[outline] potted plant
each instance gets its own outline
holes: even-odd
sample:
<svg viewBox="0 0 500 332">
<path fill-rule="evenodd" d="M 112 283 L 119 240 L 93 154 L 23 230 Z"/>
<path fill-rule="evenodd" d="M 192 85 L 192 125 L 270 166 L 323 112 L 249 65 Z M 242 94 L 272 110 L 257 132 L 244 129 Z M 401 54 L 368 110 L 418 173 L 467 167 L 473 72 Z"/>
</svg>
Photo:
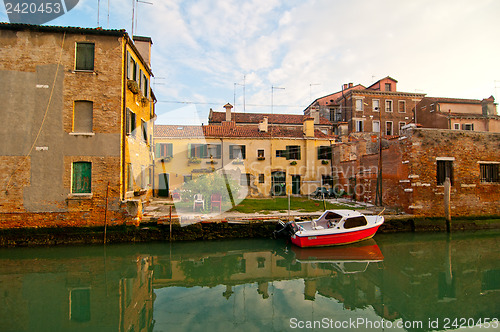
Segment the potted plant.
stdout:
<svg viewBox="0 0 500 332">
<path fill-rule="evenodd" d="M 329 163 L 328 160 L 322 160 L 322 162 L 320 162 L 324 165 L 327 165 Z"/>
<path fill-rule="evenodd" d="M 191 157 L 190 159 L 189 157 L 188 164 L 199 164 L 201 163 L 201 159 L 200 159 L 196 157 Z"/>
<path fill-rule="evenodd" d="M 297 161 L 293 160 L 291 163 L 290 161 L 290 165 L 297 165 Z"/>
<path fill-rule="evenodd" d="M 136 81 L 132 80 L 128 80 L 127 82 L 127 86 L 130 91 L 135 94 L 138 94 L 140 91 L 139 87 Z"/>
</svg>

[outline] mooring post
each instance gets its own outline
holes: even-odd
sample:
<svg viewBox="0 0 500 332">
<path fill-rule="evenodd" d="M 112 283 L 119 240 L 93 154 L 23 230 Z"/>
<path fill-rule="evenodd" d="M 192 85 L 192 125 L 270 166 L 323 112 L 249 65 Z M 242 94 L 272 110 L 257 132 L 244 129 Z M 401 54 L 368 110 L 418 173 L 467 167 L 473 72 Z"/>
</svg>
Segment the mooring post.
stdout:
<svg viewBox="0 0 500 332">
<path fill-rule="evenodd" d="M 169 234 L 170 238 L 170 242 L 172 239 L 172 205 L 170 205 L 169 214 L 169 224 L 170 230 Z"/>
<path fill-rule="evenodd" d="M 444 208 L 446 223 L 446 227 L 448 234 L 451 230 L 451 208 L 450 204 L 451 198 L 451 183 L 450 178 L 446 177 L 444 184 Z"/>
</svg>

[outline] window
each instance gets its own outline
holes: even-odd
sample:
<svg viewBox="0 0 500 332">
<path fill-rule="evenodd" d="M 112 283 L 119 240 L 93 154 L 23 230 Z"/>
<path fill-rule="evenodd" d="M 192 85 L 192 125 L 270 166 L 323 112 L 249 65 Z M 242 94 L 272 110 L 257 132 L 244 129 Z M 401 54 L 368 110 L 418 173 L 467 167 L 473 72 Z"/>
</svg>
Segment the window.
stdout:
<svg viewBox="0 0 500 332">
<path fill-rule="evenodd" d="M 159 158 L 172 157 L 173 155 L 173 144 L 171 143 L 157 143 L 156 146 L 156 157 Z"/>
<path fill-rule="evenodd" d="M 91 162 L 74 162 L 72 166 L 72 188 L 71 193 L 91 193 Z"/>
<path fill-rule="evenodd" d="M 453 125 L 453 129 L 456 130 L 460 130 L 460 124 L 458 123 L 454 123 Z"/>
<path fill-rule="evenodd" d="M 301 153 L 300 146 L 292 145 L 286 147 L 287 160 L 300 160 L 301 158 Z"/>
<path fill-rule="evenodd" d="M 208 144 L 207 147 L 207 156 L 205 157 L 209 158 L 220 159 L 221 157 L 221 145 L 219 144 Z"/>
<path fill-rule="evenodd" d="M 366 218 L 363 216 L 358 216 L 360 217 L 356 217 L 348 218 L 344 223 L 344 228 L 348 229 L 351 228 L 359 227 L 364 226 L 367 224 Z"/>
<path fill-rule="evenodd" d="M 131 80 L 135 80 L 134 73 L 135 75 L 136 64 L 134 60 L 129 52 L 127 52 L 127 79 Z"/>
<path fill-rule="evenodd" d="M 376 99 L 372 101 L 372 108 L 373 112 L 379 112 L 380 108 L 380 101 L 377 99 Z"/>
<path fill-rule="evenodd" d="M 437 181 L 437 185 L 443 185 L 445 181 L 446 178 L 450 178 L 451 185 L 453 185 L 453 161 L 451 160 L 437 160 L 437 176 L 436 174 Z"/>
<path fill-rule="evenodd" d="M 392 86 L 391 88 L 391 83 L 385 83 L 385 91 L 393 91 L 391 90 Z"/>
<path fill-rule="evenodd" d="M 149 83 L 147 78 L 145 74 L 143 74 L 142 77 L 142 84 L 141 88 L 144 97 L 149 97 L 148 92 Z"/>
<path fill-rule="evenodd" d="M 363 111 L 363 100 L 361 99 L 356 99 L 355 102 L 356 111 Z"/>
<path fill-rule="evenodd" d="M 462 130 L 465 130 L 474 131 L 474 124 L 470 123 L 471 124 L 463 124 L 462 126 Z"/>
<path fill-rule="evenodd" d="M 333 179 L 331 175 L 322 175 L 321 185 L 324 186 L 326 185 L 333 186 Z"/>
<path fill-rule="evenodd" d="M 257 158 L 260 159 L 264 159 L 265 157 L 265 151 L 263 149 L 259 149 L 258 151 L 257 149 Z"/>
<path fill-rule="evenodd" d="M 188 158 L 208 158 L 212 157 L 216 159 L 220 159 L 221 157 L 221 145 L 219 144 L 188 144 Z"/>
<path fill-rule="evenodd" d="M 385 103 L 385 111 L 388 112 L 393 112 L 393 101 L 391 100 L 386 100 Z"/>
<path fill-rule="evenodd" d="M 259 174 L 259 183 L 261 184 L 265 183 L 265 178 L 264 174 Z"/>
<path fill-rule="evenodd" d="M 386 135 L 390 136 L 393 135 L 393 122 L 391 121 L 387 121 L 386 124 Z"/>
<path fill-rule="evenodd" d="M 133 133 L 136 128 L 137 124 L 136 123 L 136 114 L 129 109 L 127 108 L 126 127 L 126 134 L 128 135 L 135 134 Z"/>
<path fill-rule="evenodd" d="M 276 150 L 276 157 L 282 157 L 286 158 L 287 156 L 287 151 L 285 150 Z"/>
<path fill-rule="evenodd" d="M 73 132 L 80 133 L 91 133 L 93 130 L 93 102 L 89 101 L 74 101 L 73 120 Z"/>
<path fill-rule="evenodd" d="M 332 158 L 332 150 L 331 146 L 319 146 L 317 150 L 318 157 L 316 158 L 319 160 L 331 160 Z"/>
<path fill-rule="evenodd" d="M 147 127 L 146 122 L 142 119 L 141 118 L 141 123 L 142 141 L 147 143 L 147 136 L 148 138 L 147 131 Z"/>
<path fill-rule="evenodd" d="M 240 185 L 243 186 L 249 186 L 250 184 L 251 175 L 247 173 L 242 173 L 241 176 L 240 181 Z"/>
<path fill-rule="evenodd" d="M 403 133 L 402 132 L 402 128 L 407 124 L 404 122 L 399 122 L 399 134 Z"/>
<path fill-rule="evenodd" d="M 246 146 L 244 145 L 230 145 L 229 148 L 229 158 L 232 159 L 245 159 L 246 157 Z"/>
<path fill-rule="evenodd" d="M 373 130 L 371 131 L 376 132 L 380 132 L 380 121 L 376 120 L 375 119 L 372 123 Z"/>
<path fill-rule="evenodd" d="M 127 180 L 127 191 L 133 191 L 133 185 L 134 181 L 132 164 L 131 163 L 127 163 L 127 175 L 128 173 Z"/>
<path fill-rule="evenodd" d="M 481 182 L 494 183 L 498 183 L 499 181 L 499 164 L 480 164 L 480 166 Z"/>
<path fill-rule="evenodd" d="M 76 54 L 75 69 L 77 70 L 94 71 L 94 49 L 95 45 L 92 43 L 76 43 Z"/>
<path fill-rule="evenodd" d="M 86 322 L 90 321 L 91 317 L 90 302 L 90 288 L 84 288 L 80 289 L 72 289 L 70 292 L 70 320 L 78 322 Z"/>
<path fill-rule="evenodd" d="M 355 131 L 358 132 L 363 132 L 363 121 L 361 120 L 355 120 Z"/>
<path fill-rule="evenodd" d="M 399 102 L 398 100 L 398 107 L 399 113 L 406 113 L 406 102 L 404 100 L 400 100 Z"/>
</svg>

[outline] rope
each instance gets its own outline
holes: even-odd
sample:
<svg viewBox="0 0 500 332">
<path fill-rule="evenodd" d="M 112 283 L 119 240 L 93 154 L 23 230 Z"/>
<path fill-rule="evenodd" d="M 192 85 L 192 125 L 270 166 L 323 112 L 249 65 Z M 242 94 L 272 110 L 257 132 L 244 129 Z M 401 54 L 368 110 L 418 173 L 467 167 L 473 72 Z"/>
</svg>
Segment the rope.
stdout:
<svg viewBox="0 0 500 332">
<path fill-rule="evenodd" d="M 28 153 L 25 157 L 21 163 L 11 175 L 8 181 L 5 189 L 5 193 L 8 194 L 9 186 L 11 182 L 13 177 L 25 163 L 28 158 L 31 154 L 40 135 L 45 121 L 46 119 L 53 95 L 55 85 L 60 66 L 63 53 L 63 48 L 65 40 L 66 32 L 64 32 L 62 40 L 61 49 L 53 82 L 49 98 L 47 105 L 40 127 L 31 147 Z"/>
</svg>

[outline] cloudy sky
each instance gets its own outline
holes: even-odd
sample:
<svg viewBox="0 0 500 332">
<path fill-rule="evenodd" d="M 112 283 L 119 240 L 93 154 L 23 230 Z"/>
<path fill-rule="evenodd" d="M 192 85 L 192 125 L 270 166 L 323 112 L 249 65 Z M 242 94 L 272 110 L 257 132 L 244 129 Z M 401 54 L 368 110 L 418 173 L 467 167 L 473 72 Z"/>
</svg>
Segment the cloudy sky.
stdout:
<svg viewBox="0 0 500 332">
<path fill-rule="evenodd" d="M 341 90 L 341 84 L 351 82 L 367 86 L 381 78 L 390 76 L 398 80 L 398 91 L 426 93 L 430 96 L 483 99 L 492 95 L 500 97 L 500 0 L 414 0 L 410 1 L 390 0 L 187 0 L 142 0 L 136 2 L 134 34 L 153 37 L 152 65 L 155 78 L 152 85 L 158 98 L 157 111 L 161 123 L 181 124 L 206 123 L 209 109 L 222 110 L 227 101 L 234 105 L 237 111 L 300 114 L 313 99 Z M 125 29 L 131 34 L 133 0 L 80 0 L 78 5 L 68 13 L 46 24 Z M 9 21 L 3 7 L 0 21 Z"/>
</svg>

